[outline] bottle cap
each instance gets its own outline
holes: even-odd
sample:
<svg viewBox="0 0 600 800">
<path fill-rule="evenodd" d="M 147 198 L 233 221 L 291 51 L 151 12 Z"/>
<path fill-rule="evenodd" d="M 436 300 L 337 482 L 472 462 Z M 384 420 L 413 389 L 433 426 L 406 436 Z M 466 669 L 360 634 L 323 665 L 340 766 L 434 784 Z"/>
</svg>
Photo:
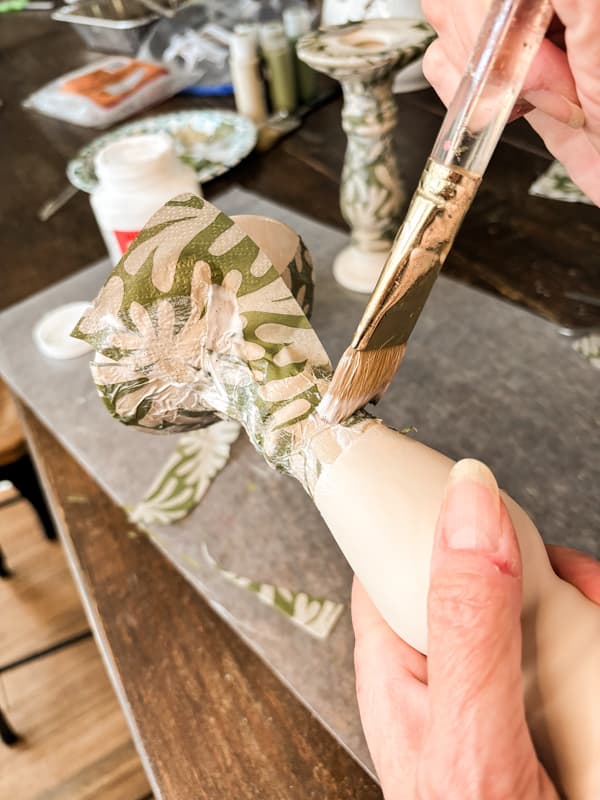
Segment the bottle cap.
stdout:
<svg viewBox="0 0 600 800">
<path fill-rule="evenodd" d="M 283 23 L 285 32 L 288 38 L 294 40 L 309 32 L 311 28 L 311 14 L 307 7 L 299 6 L 290 6 L 283 11 Z"/>
<path fill-rule="evenodd" d="M 95 171 L 100 182 L 109 181 L 115 181 L 121 183 L 132 181 L 172 168 L 178 164 L 172 139 L 168 135 L 160 133 L 125 137 L 117 140 L 107 145 L 98 152 L 94 161 Z"/>
<path fill-rule="evenodd" d="M 256 42 L 258 46 L 258 39 L 259 23 L 254 23 L 248 22 L 246 23 L 237 23 L 234 27 L 233 31 L 237 34 L 245 34 L 250 33 L 254 35 Z"/>
<path fill-rule="evenodd" d="M 286 49 L 289 47 L 283 24 L 278 21 L 273 21 L 262 24 L 259 29 L 259 39 L 261 47 L 264 51 Z"/>
<path fill-rule="evenodd" d="M 249 30 L 238 33 L 236 25 L 236 30 L 231 34 L 229 42 L 230 52 L 231 59 L 245 61 L 254 61 L 258 59 L 257 50 L 257 38 L 255 30 Z"/>
</svg>

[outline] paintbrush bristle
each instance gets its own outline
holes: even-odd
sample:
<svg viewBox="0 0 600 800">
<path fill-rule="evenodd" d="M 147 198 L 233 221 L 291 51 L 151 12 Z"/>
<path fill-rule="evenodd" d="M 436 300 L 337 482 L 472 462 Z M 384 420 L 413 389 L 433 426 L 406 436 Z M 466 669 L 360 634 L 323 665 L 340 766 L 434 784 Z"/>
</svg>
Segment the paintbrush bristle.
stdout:
<svg viewBox="0 0 600 800">
<path fill-rule="evenodd" d="M 338 424 L 349 418 L 353 413 L 370 402 L 376 402 L 387 389 L 406 351 L 406 344 L 370 350 L 362 350 L 351 347 L 347 348 L 339 362 L 328 390 L 317 408 L 318 414 L 331 424 Z"/>
</svg>

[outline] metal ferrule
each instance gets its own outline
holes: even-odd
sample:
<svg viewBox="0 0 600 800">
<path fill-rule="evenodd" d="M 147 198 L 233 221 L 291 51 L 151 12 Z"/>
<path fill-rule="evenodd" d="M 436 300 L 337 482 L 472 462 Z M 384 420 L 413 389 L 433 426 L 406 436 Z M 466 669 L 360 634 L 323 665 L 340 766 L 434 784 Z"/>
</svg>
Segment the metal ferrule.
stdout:
<svg viewBox="0 0 600 800">
<path fill-rule="evenodd" d="M 399 230 L 376 286 L 357 329 L 352 344 L 355 349 L 380 349 L 405 344 L 414 327 L 466 213 L 479 186 L 480 178 L 455 167 L 447 167 L 429 158 L 405 219 Z"/>
</svg>

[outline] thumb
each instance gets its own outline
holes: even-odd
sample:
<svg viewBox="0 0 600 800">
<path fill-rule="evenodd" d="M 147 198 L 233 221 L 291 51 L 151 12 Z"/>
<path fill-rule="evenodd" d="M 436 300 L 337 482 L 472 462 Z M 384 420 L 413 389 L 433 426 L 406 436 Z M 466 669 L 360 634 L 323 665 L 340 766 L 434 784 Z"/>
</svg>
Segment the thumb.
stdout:
<svg viewBox="0 0 600 800">
<path fill-rule="evenodd" d="M 525 721 L 521 671 L 521 558 L 512 523 L 501 499 L 495 479 L 487 467 L 475 460 L 465 460 L 456 464 L 451 473 L 438 523 L 433 556 L 428 608 L 429 626 L 428 673 L 430 715 L 425 746 L 426 755 L 450 778 L 460 769 L 463 782 L 465 765 L 470 765 L 474 796 L 488 796 L 480 781 L 493 775 L 500 784 L 515 777 L 512 770 L 504 770 L 505 775 L 498 774 L 498 766 L 513 763 L 517 753 L 532 763 L 533 748 Z M 512 797 L 515 786 L 497 787 L 499 797 Z"/>
</svg>

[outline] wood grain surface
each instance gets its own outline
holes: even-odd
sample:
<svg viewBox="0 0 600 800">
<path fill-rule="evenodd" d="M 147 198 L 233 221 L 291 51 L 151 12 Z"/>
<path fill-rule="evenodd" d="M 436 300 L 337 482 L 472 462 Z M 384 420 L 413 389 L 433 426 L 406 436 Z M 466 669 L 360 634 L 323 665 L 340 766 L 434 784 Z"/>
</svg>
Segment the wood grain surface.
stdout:
<svg viewBox="0 0 600 800">
<path fill-rule="evenodd" d="M 116 700 L 93 641 L 88 639 L 4 673 L 0 676 L 3 706 L 8 710 L 12 724 L 22 737 L 22 742 L 11 748 L 0 746 L 0 797 L 24 800 L 144 800 L 149 796 L 148 782 L 142 769 L 121 710 Z"/>
<path fill-rule="evenodd" d="M 25 413 L 26 429 L 60 524 L 62 535 L 115 687 L 124 707 L 156 796 L 171 800 L 237 798 L 342 800 L 381 797 L 377 787 L 266 667 L 219 618 L 143 536 L 133 532 L 124 515 L 29 412 Z M 4 16 L 0 33 L 0 70 L 12 78 L 1 85 L 3 145 L 0 155 L 0 213 L 3 247 L 1 309 L 104 256 L 104 248 L 86 196 L 80 193 L 45 224 L 36 220 L 38 206 L 64 188 L 66 161 L 98 133 L 52 120 L 20 108 L 23 98 L 46 81 L 95 58 L 68 27 L 39 15 L 19 13 Z M 489 173 L 445 267 L 445 273 L 496 293 L 564 326 L 598 325 L 599 308 L 567 298 L 569 290 L 600 296 L 597 262 L 600 242 L 599 209 L 527 197 L 527 187 L 550 163 L 541 145 L 523 124 L 509 129 L 492 162 Z M 235 182 L 325 222 L 344 227 L 339 208 L 339 177 L 345 144 L 340 122 L 339 99 L 313 113 L 300 130 L 264 154 L 252 154 L 236 170 L 204 187 L 209 199 Z M 438 127 L 442 109 L 432 92 L 400 96 L 397 142 L 408 193 L 412 192 Z M 231 101 L 180 97 L 160 106 L 160 111 L 207 106 L 231 107 Z"/>
<path fill-rule="evenodd" d="M 9 389 L 4 382 L 0 378 L 0 467 L 6 464 L 10 464 L 20 458 L 25 451 L 24 435 L 19 420 L 15 404 Z"/>
<path fill-rule="evenodd" d="M 0 544 L 12 573 L 11 579 L 0 582 L 0 671 L 8 665 L 72 638 L 88 630 L 88 625 L 75 587 L 71 579 L 62 549 L 58 543 L 45 537 L 34 511 L 25 500 L 0 508 Z"/>
<path fill-rule="evenodd" d="M 42 476 L 55 512 L 71 564 L 85 594 L 89 614 L 115 686 L 125 706 L 142 758 L 153 781 L 156 795 L 167 800 L 198 800 L 224 798 L 274 800 L 364 800 L 381 797 L 378 787 L 267 668 L 213 611 L 145 536 L 131 528 L 124 514 L 28 411 L 24 415 L 33 453 L 42 466 Z"/>
</svg>

